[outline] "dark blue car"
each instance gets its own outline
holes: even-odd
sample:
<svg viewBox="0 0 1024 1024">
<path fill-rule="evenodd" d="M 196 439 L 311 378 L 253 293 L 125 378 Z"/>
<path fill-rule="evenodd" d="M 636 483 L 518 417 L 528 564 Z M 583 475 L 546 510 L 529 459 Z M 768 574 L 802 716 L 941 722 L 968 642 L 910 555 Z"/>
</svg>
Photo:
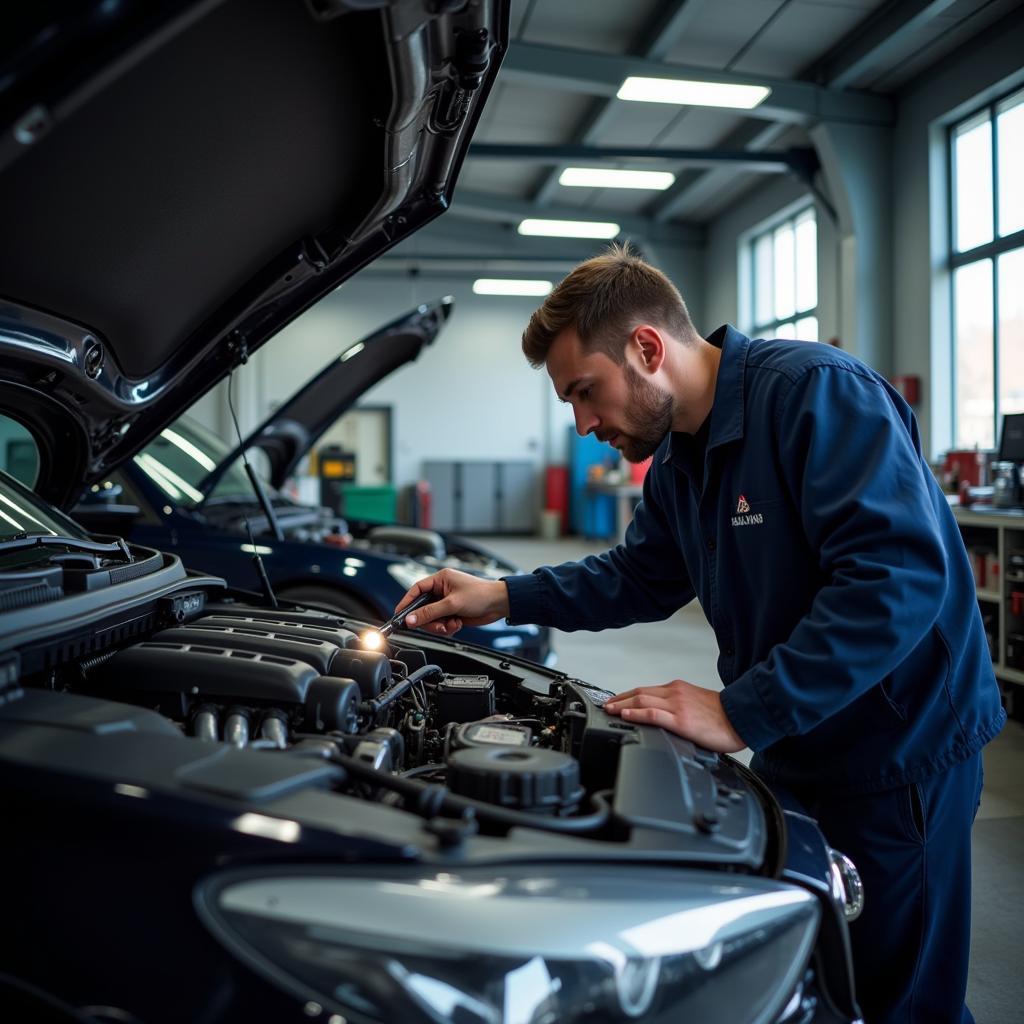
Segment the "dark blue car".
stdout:
<svg viewBox="0 0 1024 1024">
<path fill-rule="evenodd" d="M 342 519 L 329 509 L 301 504 L 283 491 L 284 484 L 313 445 L 371 386 L 418 356 L 433 341 L 452 312 L 452 299 L 446 298 L 420 307 L 347 348 L 234 448 L 187 415 L 180 418 L 101 483 L 93 484 L 73 513 L 92 532 L 127 536 L 134 542 L 176 553 L 186 565 L 217 575 L 242 588 L 258 589 L 261 581 L 253 557 L 258 553 L 277 597 L 327 607 L 367 619 L 385 619 L 411 584 L 446 566 L 494 578 L 517 572 L 516 567 L 468 540 L 420 528 Z M 461 630 L 460 639 L 550 665 L 556 661 L 546 626 L 494 624 Z M 243 464 L 242 451 L 260 471 L 260 481 L 254 485 Z"/>
</svg>

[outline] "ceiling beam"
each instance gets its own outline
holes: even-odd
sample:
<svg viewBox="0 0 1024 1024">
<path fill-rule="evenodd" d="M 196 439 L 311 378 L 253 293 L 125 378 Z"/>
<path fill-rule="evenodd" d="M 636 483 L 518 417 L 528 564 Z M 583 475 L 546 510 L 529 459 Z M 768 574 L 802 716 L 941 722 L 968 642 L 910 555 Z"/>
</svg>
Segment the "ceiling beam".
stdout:
<svg viewBox="0 0 1024 1024">
<path fill-rule="evenodd" d="M 633 48 L 634 52 L 647 60 L 662 60 L 711 0 L 683 0 L 675 6 L 670 5 L 646 28 L 638 45 Z M 586 145 L 602 141 L 616 109 L 616 99 L 610 98 L 590 113 L 577 132 L 577 142 Z M 551 200 L 557 190 L 561 167 L 555 167 L 534 194 L 534 201 L 543 205 Z"/>
<path fill-rule="evenodd" d="M 953 6 L 956 0 L 905 0 L 885 6 L 875 17 L 868 17 L 861 30 L 856 29 L 818 62 L 809 77 L 825 83 L 831 89 L 843 89 L 873 70 L 886 70 L 901 56 L 907 44 L 920 34 L 922 29 Z"/>
<path fill-rule="evenodd" d="M 506 81 L 521 81 L 612 98 L 628 76 L 697 80 L 729 84 L 762 85 L 771 88 L 771 95 L 758 106 L 743 112 L 745 116 L 804 125 L 820 121 L 839 121 L 864 124 L 891 124 L 894 119 L 894 103 L 890 98 L 859 92 L 824 88 L 813 83 L 675 64 L 635 57 L 621 56 L 535 44 L 513 43 L 505 58 L 501 72 Z"/>
<path fill-rule="evenodd" d="M 522 263 L 547 262 L 574 265 L 592 254 L 606 243 L 599 240 L 522 236 L 517 233 L 514 224 L 460 217 L 451 209 L 388 251 L 388 256 L 425 261 L 463 260 L 488 261 L 498 258 Z"/>
<path fill-rule="evenodd" d="M 706 172 L 679 178 L 673 186 L 662 194 L 648 209 L 648 214 L 656 223 L 663 224 L 686 208 L 711 197 L 725 184 L 733 179 L 736 167 L 720 167 Z M 785 124 L 753 125 L 748 123 L 739 126 L 723 140 L 723 145 L 744 148 L 751 152 L 763 149 L 775 142 L 787 129 Z"/>
<path fill-rule="evenodd" d="M 508 159 L 547 163 L 574 162 L 592 164 L 605 160 L 638 159 L 663 161 L 697 167 L 711 167 L 726 164 L 738 169 L 759 173 L 783 173 L 793 170 L 803 173 L 817 166 L 817 155 L 812 147 L 802 147 L 771 153 L 759 153 L 740 149 L 622 146 L 478 143 L 471 146 L 468 152 L 469 158 L 486 159 Z"/>
<path fill-rule="evenodd" d="M 650 218 L 607 211 L 596 211 L 570 206 L 547 206 L 540 209 L 533 201 L 480 193 L 457 189 L 450 209 L 444 218 L 458 218 L 514 225 L 522 219 L 540 217 L 565 220 L 586 221 L 613 221 L 621 226 L 619 236 L 639 242 L 657 237 L 670 237 L 675 245 L 704 245 L 704 231 L 677 223 L 663 229 Z M 540 243 L 550 243 L 552 239 L 540 239 Z M 514 233 L 513 238 L 522 237 Z"/>
<path fill-rule="evenodd" d="M 599 212 L 568 206 L 538 208 L 532 201 L 461 190 L 456 190 L 451 207 L 446 216 L 516 224 L 523 219 L 539 217 L 563 220 L 588 221 L 614 221 L 620 225 L 620 234 L 646 237 L 653 226 L 653 221 L 628 215 L 618 215 L 605 211 Z"/>
</svg>

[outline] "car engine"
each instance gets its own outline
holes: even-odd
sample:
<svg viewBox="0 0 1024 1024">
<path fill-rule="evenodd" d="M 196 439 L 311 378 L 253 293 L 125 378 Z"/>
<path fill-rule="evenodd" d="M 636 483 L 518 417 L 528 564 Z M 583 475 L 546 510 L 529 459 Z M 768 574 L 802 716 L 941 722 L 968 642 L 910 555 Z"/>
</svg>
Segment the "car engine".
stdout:
<svg viewBox="0 0 1024 1024">
<path fill-rule="evenodd" d="M 503 834 L 516 825 L 622 843 L 656 843 L 682 856 L 748 871 L 765 871 L 766 828 L 763 809 L 741 767 L 660 730 L 632 726 L 602 711 L 608 692 L 493 652 L 410 632 L 396 633 L 376 651 L 368 641 L 382 642 L 370 625 L 319 611 L 260 607 L 230 600 L 212 600 L 206 591 L 177 596 L 173 608 L 134 641 L 53 670 L 47 686 L 152 709 L 197 743 L 274 751 L 282 757 L 318 759 L 344 768 L 348 793 L 463 826 L 468 833 Z"/>
</svg>

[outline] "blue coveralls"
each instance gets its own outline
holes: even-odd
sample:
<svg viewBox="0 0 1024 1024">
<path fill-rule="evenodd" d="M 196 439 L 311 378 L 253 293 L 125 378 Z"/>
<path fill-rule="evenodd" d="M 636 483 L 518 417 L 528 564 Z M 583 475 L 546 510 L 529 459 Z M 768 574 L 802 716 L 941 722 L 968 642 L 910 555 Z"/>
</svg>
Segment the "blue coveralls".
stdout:
<svg viewBox="0 0 1024 1024">
<path fill-rule="evenodd" d="M 904 400 L 871 368 L 836 349 L 810 343 L 752 340 L 726 325 L 707 339 L 723 350 L 712 411 L 701 439 L 674 432 L 661 443 L 646 478 L 643 497 L 623 543 L 601 555 L 507 579 L 511 621 L 593 630 L 664 619 L 697 596 L 718 640 L 723 706 L 734 728 L 755 752 L 754 768 L 791 790 L 816 814 L 828 840 L 855 860 L 865 882 L 866 911 L 851 927 L 859 999 L 867 1022 L 970 1022 L 964 1002 L 970 929 L 970 830 L 981 792 L 981 749 L 1005 723 L 966 552 L 953 516 L 922 455 L 916 420 Z"/>
</svg>

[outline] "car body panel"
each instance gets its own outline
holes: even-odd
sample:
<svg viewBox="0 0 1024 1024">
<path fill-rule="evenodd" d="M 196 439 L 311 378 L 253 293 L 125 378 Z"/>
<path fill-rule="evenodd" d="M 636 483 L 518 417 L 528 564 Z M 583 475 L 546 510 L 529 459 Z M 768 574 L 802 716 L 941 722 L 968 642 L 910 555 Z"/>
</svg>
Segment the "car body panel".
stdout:
<svg viewBox="0 0 1024 1024">
<path fill-rule="evenodd" d="M 448 297 L 420 305 L 364 339 L 343 344 L 338 356 L 287 399 L 240 443 L 200 487 L 206 494 L 212 491 L 225 468 L 247 450 L 257 448 L 264 452 L 270 466 L 269 481 L 274 488 L 281 489 L 299 462 L 320 438 L 367 390 L 399 368 L 418 358 L 425 346 L 431 345 L 453 311 L 453 299 Z"/>
<path fill-rule="evenodd" d="M 0 84 L 0 217 L 6 232 L 0 251 L 0 365 L 8 392 L 39 441 L 41 462 L 38 490 L 58 504 L 73 502 L 85 485 L 99 480 L 312 303 L 449 205 L 456 175 L 505 48 L 508 4 L 286 3 L 279 0 L 230 0 L 183 3 L 95 2 L 76 5 L 16 5 L 0 13 L 0 34 L 18 57 Z"/>
</svg>

